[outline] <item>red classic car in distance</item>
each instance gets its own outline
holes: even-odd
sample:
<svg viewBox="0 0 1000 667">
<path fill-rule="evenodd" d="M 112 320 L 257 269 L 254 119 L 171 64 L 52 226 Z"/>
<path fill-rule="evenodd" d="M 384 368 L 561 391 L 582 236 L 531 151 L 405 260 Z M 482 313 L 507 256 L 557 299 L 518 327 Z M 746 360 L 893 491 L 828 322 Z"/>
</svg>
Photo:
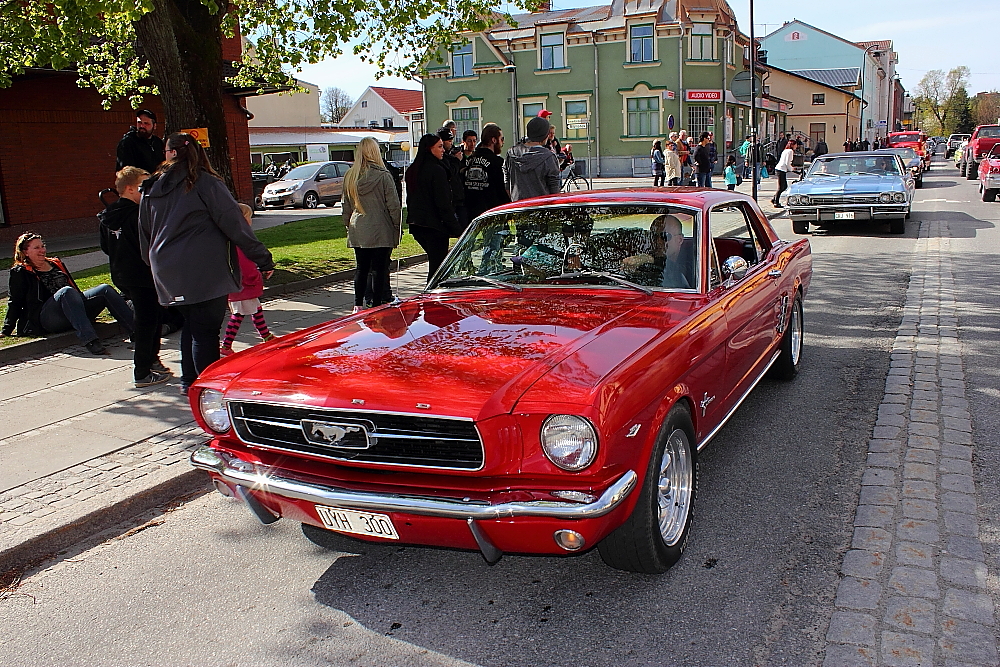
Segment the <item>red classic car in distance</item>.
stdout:
<svg viewBox="0 0 1000 667">
<path fill-rule="evenodd" d="M 781 241 L 751 198 L 725 190 L 669 189 L 601 191 L 526 199 L 491 211 L 477 219 L 457 243 L 425 291 L 416 297 L 313 327 L 225 358 L 205 371 L 188 392 L 197 420 L 214 439 L 192 455 L 192 464 L 209 472 L 221 493 L 241 498 L 264 524 L 283 517 L 302 523 L 307 536 L 329 530 L 366 540 L 477 550 L 491 563 L 508 553 L 569 555 L 596 547 L 609 566 L 640 572 L 663 572 L 678 560 L 687 541 L 697 488 L 698 454 L 768 371 L 789 380 L 798 372 L 803 342 L 803 300 L 810 282 L 812 260 L 808 240 Z"/>
<path fill-rule="evenodd" d="M 978 178 L 980 161 L 984 160 L 990 153 L 994 146 L 1000 143 L 1000 125 L 982 125 L 975 128 L 968 142 L 963 150 L 963 157 L 960 169 L 961 173 L 966 176 L 969 181 Z"/>
<path fill-rule="evenodd" d="M 978 175 L 980 184 L 980 190 L 983 202 L 992 202 L 996 201 L 998 193 L 1000 193 L 1000 142 L 993 145 L 988 154 L 979 163 Z"/>
<path fill-rule="evenodd" d="M 888 134 L 886 140 L 886 147 L 891 148 L 899 148 L 906 147 L 913 148 L 919 155 L 923 163 L 925 171 L 930 171 L 931 155 L 927 149 L 927 134 L 916 129 L 915 131 L 896 132 Z"/>
</svg>

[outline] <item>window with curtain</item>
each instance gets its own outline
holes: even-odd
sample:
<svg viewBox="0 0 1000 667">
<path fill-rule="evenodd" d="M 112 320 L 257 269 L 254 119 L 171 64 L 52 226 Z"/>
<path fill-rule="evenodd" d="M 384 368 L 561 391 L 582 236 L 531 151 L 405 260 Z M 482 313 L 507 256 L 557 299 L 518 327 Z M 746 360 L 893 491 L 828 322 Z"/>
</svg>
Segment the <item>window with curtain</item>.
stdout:
<svg viewBox="0 0 1000 667">
<path fill-rule="evenodd" d="M 588 102 L 585 100 L 567 101 L 565 104 L 565 118 L 567 126 L 574 119 L 586 119 L 588 116 Z M 567 127 L 564 136 L 569 139 L 586 139 L 589 135 L 589 129 L 570 129 Z"/>
<path fill-rule="evenodd" d="M 560 69 L 565 67 L 564 47 L 564 36 L 561 32 L 560 33 L 544 34 L 540 36 L 541 54 L 541 70 L 556 69 Z"/>
<path fill-rule="evenodd" d="M 659 97 L 635 97 L 627 99 L 628 136 L 653 136 L 659 133 Z"/>
<path fill-rule="evenodd" d="M 690 55 L 690 60 L 713 60 L 714 56 L 713 41 L 714 41 L 713 24 L 695 23 L 692 28 Z"/>
<path fill-rule="evenodd" d="M 456 124 L 456 142 L 460 140 L 463 132 L 467 130 L 474 130 L 477 134 L 480 132 L 479 119 L 479 109 L 476 107 L 468 107 L 466 108 L 454 108 L 452 111 L 452 119 Z"/>
<path fill-rule="evenodd" d="M 455 46 L 452 51 L 452 77 L 468 77 L 473 76 L 473 64 L 472 43 L 461 46 Z"/>
<path fill-rule="evenodd" d="M 636 25 L 630 27 L 630 62 L 653 62 L 653 25 Z"/>
</svg>

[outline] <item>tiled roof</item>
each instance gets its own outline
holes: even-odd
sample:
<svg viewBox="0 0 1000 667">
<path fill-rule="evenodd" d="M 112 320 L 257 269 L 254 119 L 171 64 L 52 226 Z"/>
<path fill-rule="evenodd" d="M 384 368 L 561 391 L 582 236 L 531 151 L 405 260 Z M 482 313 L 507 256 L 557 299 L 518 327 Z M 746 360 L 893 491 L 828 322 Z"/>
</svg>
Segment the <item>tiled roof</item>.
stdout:
<svg viewBox="0 0 1000 667">
<path fill-rule="evenodd" d="M 873 46 L 877 46 L 878 50 L 885 51 L 892 49 L 892 40 L 879 40 L 877 41 L 867 41 L 855 42 L 859 47 L 867 49 Z"/>
<path fill-rule="evenodd" d="M 399 113 L 403 114 L 423 108 L 423 93 L 419 90 L 415 90 L 380 87 L 371 87 L 372 90 L 383 99 Z"/>
<path fill-rule="evenodd" d="M 799 75 L 830 86 L 837 87 L 854 86 L 858 85 L 858 81 L 860 68 L 836 68 L 832 69 L 814 69 L 788 70 Z"/>
<path fill-rule="evenodd" d="M 537 25 L 567 23 L 579 23 L 589 21 L 605 20 L 612 15 L 612 7 L 608 5 L 576 8 L 516 15 L 511 17 L 517 22 L 517 29 L 531 28 Z M 498 31 L 513 30 L 513 27 L 505 23 L 502 23 L 491 30 Z"/>
</svg>

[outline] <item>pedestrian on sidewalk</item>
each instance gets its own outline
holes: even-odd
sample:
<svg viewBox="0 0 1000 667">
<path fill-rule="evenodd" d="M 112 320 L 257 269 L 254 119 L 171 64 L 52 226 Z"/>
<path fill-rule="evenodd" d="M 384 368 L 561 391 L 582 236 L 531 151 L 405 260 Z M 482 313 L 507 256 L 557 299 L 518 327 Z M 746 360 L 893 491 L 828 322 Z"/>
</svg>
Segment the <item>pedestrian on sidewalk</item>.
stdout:
<svg viewBox="0 0 1000 667">
<path fill-rule="evenodd" d="M 474 219 L 488 210 L 510 202 L 510 196 L 504 183 L 503 164 L 504 160 L 499 155 L 505 142 L 501 128 L 496 123 L 487 123 L 482 130 L 482 138 L 475 152 L 466 159 L 466 168 L 464 182 L 466 205 L 470 219 Z"/>
<path fill-rule="evenodd" d="M 738 180 L 736 172 L 736 159 L 734 155 L 728 155 L 724 171 L 724 179 L 728 190 L 733 192 L 738 184 Z"/>
<path fill-rule="evenodd" d="M 787 177 L 787 173 L 793 170 L 792 162 L 794 158 L 794 141 L 788 141 L 781 155 L 775 168 L 778 178 L 778 183 L 777 190 L 772 200 L 772 202 L 775 208 L 784 208 L 780 201 L 780 195 L 788 188 Z"/>
<path fill-rule="evenodd" d="M 176 306 L 184 318 L 181 339 L 181 390 L 184 395 L 200 373 L 220 357 L 220 333 L 230 293 L 241 291 L 241 278 L 235 247 L 241 248 L 267 279 L 272 275 L 274 266 L 271 254 L 246 223 L 240 208 L 219 175 L 213 169 L 203 148 L 194 137 L 186 133 L 173 133 L 166 142 L 166 161 L 154 175 L 143 183 L 139 218 L 140 246 L 144 261 L 150 265 L 160 304 L 167 306 Z"/>
<path fill-rule="evenodd" d="M 694 152 L 694 160 L 697 170 L 697 187 L 712 188 L 711 176 L 713 165 L 709 148 L 710 134 L 703 131 L 699 138 L 699 142 Z"/>
<path fill-rule="evenodd" d="M 651 151 L 651 168 L 653 179 L 653 187 L 661 187 L 665 184 L 666 172 L 666 160 L 662 148 L 661 140 L 654 140 Z"/>
<path fill-rule="evenodd" d="M 449 229 L 450 236 L 457 238 L 464 230 L 468 226 L 469 218 L 465 204 L 464 185 L 464 161 L 462 157 L 462 149 L 454 146 L 454 136 L 451 131 L 445 128 L 440 128 L 437 133 L 443 142 L 444 152 L 441 163 L 447 172 L 449 184 L 452 192 L 452 203 L 458 223 L 457 227 Z"/>
<path fill-rule="evenodd" d="M 9 336 L 16 332 L 20 336 L 39 336 L 73 329 L 82 344 L 94 355 L 109 355 L 92 325 L 96 318 L 106 307 L 128 333 L 133 332 L 133 313 L 123 297 L 111 286 L 104 283 L 82 292 L 77 286 L 65 264 L 56 257 L 47 257 L 45 241 L 37 233 L 27 232 L 18 237 L 14 246 L 14 262 L 9 275 L 9 301 L 0 336 Z"/>
<path fill-rule="evenodd" d="M 681 163 L 677 151 L 677 146 L 675 142 L 669 141 L 666 148 L 665 157 L 665 175 L 667 186 L 679 186 L 682 171 Z"/>
<path fill-rule="evenodd" d="M 374 269 L 374 291 L 372 301 L 374 308 L 389 300 L 384 288 L 388 274 L 391 252 L 399 243 L 401 232 L 401 206 L 391 174 L 382 165 L 378 143 L 374 138 L 366 137 L 358 144 L 357 159 L 344 177 L 342 206 L 343 210 L 342 218 L 347 228 L 347 245 L 354 249 L 357 265 L 354 282 L 355 301 L 354 313 L 363 309 L 368 273 Z"/>
<path fill-rule="evenodd" d="M 237 253 L 243 290 L 230 294 L 228 298 L 230 317 L 220 349 L 220 356 L 224 357 L 233 354 L 232 344 L 246 315 L 251 315 L 253 324 L 263 342 L 269 342 L 275 338 L 268 328 L 259 299 L 264 290 L 264 277 L 255 264 L 247 258 L 241 249 L 237 248 Z M 248 225 L 252 225 L 253 209 L 246 204 L 238 203 L 239 207 Z"/>
<path fill-rule="evenodd" d="M 448 253 L 450 234 L 458 228 L 458 222 L 454 211 L 452 191 L 447 171 L 443 165 L 444 144 L 438 134 L 425 134 L 420 139 L 414 160 L 406 170 L 405 177 L 407 188 L 407 223 L 410 232 L 428 256 L 428 283 Z"/>
<path fill-rule="evenodd" d="M 508 151 L 504 165 L 505 174 L 512 200 L 516 201 L 542 195 L 560 193 L 561 185 L 558 161 L 555 154 L 543 144 L 549 136 L 550 124 L 546 118 L 534 117 L 527 124 L 527 138 L 525 142 L 515 145 Z"/>
<path fill-rule="evenodd" d="M 131 301 L 134 314 L 134 328 L 131 338 L 133 345 L 134 382 L 136 387 L 150 386 L 168 381 L 173 373 L 159 359 L 163 307 L 159 304 L 150 267 L 143 261 L 139 243 L 138 221 L 141 183 L 151 175 L 146 170 L 128 165 L 116 173 L 115 189 L 120 198 L 98 214 L 100 225 L 100 246 L 109 258 L 110 273 L 115 286 Z"/>
</svg>

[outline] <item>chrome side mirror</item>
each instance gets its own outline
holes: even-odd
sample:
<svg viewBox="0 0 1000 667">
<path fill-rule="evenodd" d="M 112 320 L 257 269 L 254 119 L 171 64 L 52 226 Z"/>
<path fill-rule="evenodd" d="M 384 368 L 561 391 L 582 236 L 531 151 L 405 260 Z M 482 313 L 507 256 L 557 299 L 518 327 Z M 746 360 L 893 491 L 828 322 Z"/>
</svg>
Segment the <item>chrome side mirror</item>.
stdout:
<svg viewBox="0 0 1000 667">
<path fill-rule="evenodd" d="M 739 281 L 743 279 L 749 270 L 749 265 L 747 261 L 741 257 L 735 256 L 730 256 L 724 262 L 721 268 L 724 279 L 731 284 Z"/>
</svg>

